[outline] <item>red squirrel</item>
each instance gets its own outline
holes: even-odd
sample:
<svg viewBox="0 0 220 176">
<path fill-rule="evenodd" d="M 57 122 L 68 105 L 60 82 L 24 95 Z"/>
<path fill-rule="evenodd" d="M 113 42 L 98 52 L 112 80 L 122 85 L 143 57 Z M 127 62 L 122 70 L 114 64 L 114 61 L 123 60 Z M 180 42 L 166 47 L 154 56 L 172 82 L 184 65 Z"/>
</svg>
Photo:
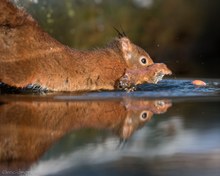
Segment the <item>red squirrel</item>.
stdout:
<svg viewBox="0 0 220 176">
<path fill-rule="evenodd" d="M 37 85 L 46 90 L 57 91 L 79 91 L 110 90 L 118 89 L 133 90 L 136 84 L 149 83 L 157 83 L 163 76 L 172 73 L 164 63 L 154 63 L 146 51 L 131 42 L 130 39 L 120 32 L 120 36 L 116 38 L 105 47 L 101 49 L 84 51 L 69 48 L 58 42 L 41 29 L 36 21 L 28 14 L 23 10 L 18 8 L 7 0 L 1 0 L 0 5 L 0 82 L 10 86 L 19 88 L 30 87 Z"/>
</svg>

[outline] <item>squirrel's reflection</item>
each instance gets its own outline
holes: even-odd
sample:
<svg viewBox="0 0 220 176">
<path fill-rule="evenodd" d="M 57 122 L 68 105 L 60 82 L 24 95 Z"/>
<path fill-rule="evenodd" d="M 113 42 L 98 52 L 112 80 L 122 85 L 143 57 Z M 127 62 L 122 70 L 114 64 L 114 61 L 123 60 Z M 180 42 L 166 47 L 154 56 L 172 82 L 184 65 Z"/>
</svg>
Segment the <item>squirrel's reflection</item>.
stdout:
<svg viewBox="0 0 220 176">
<path fill-rule="evenodd" d="M 21 167 L 18 165 L 26 165 L 36 160 L 51 147 L 53 143 L 69 132 L 72 131 L 84 128 L 103 129 L 114 131 L 121 139 L 128 139 L 136 130 L 142 126 L 152 118 L 153 114 L 158 114 L 166 112 L 171 105 L 171 102 L 167 100 L 152 100 L 130 99 L 125 98 L 121 101 L 114 100 L 106 101 L 101 100 L 89 101 L 70 101 L 66 102 L 62 101 L 30 101 L 16 101 L 10 102 L 6 100 L 1 100 L 0 109 L 0 161 L 2 166 Z"/>
<path fill-rule="evenodd" d="M 160 114 L 166 112 L 169 107 L 171 106 L 171 102 L 168 100 L 150 100 L 130 99 L 123 99 L 123 104 L 126 110 L 126 115 L 121 124 L 118 128 L 117 133 L 121 139 L 122 140 L 126 140 L 139 128 L 143 126 L 146 122 L 150 121 L 153 115 L 156 114 Z"/>
</svg>

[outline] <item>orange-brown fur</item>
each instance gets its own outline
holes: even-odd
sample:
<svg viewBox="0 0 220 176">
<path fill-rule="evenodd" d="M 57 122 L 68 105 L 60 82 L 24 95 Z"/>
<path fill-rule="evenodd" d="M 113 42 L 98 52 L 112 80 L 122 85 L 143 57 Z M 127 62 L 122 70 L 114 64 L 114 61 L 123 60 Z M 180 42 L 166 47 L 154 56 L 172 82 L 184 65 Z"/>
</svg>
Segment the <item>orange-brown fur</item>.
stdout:
<svg viewBox="0 0 220 176">
<path fill-rule="evenodd" d="M 6 0 L 1 0 L 0 5 L 0 81 L 11 86 L 20 87 L 25 87 L 30 84 L 37 84 L 52 91 L 72 91 L 95 90 L 113 90 L 118 79 L 119 79 L 126 73 L 126 69 L 142 69 L 153 64 L 152 60 L 144 50 L 134 44 L 126 37 L 117 38 L 105 48 L 96 50 L 84 51 L 75 50 L 63 45 L 51 37 L 39 27 L 36 21 L 32 19 L 32 17 Z M 147 61 L 146 65 L 141 65 L 139 59 L 140 57 L 145 57 Z M 148 82 L 140 77 L 139 77 L 137 83 Z M 148 75 L 148 71 L 146 71 L 146 75 Z"/>
</svg>

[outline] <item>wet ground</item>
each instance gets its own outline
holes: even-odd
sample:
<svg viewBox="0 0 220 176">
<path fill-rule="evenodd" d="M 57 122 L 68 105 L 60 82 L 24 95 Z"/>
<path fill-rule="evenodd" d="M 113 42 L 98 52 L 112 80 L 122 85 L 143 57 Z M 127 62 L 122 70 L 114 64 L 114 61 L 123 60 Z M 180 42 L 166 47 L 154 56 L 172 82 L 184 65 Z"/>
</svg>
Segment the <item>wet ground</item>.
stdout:
<svg viewBox="0 0 220 176">
<path fill-rule="evenodd" d="M 171 80 L 164 80 L 156 85 L 140 85 L 137 91 L 129 93 L 118 91 L 92 92 L 75 94 L 71 93 L 34 95 L 30 94 L 4 94 L 0 95 L 0 175 L 34 175 L 38 176 L 45 175 L 49 176 L 56 175 L 122 175 L 179 176 L 200 176 L 207 175 L 216 176 L 220 175 L 220 80 L 205 79 L 207 86 L 199 87 L 192 85 L 190 80 Z"/>
</svg>

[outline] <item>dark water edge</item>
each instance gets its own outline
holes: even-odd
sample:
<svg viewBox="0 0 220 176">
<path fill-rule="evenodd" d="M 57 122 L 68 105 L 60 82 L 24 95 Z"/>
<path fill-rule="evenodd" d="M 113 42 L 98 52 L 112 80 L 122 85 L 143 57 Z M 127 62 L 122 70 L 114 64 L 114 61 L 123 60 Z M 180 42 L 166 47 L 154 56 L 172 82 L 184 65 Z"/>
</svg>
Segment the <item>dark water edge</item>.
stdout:
<svg viewBox="0 0 220 176">
<path fill-rule="evenodd" d="M 206 80 L 208 87 L 196 87 L 191 84 L 191 80 L 164 80 L 157 85 L 141 85 L 137 91 L 131 93 L 110 91 L 99 92 L 51 94 L 45 95 L 18 94 L 0 95 L 0 175 L 45 175 L 49 176 L 56 175 L 123 175 L 173 176 L 177 175 L 184 176 L 203 176 L 207 175 L 218 176 L 220 172 L 220 111 L 219 80 Z"/>
<path fill-rule="evenodd" d="M 141 98 L 179 98 L 184 97 L 182 98 L 197 97 L 218 97 L 220 94 L 220 80 L 216 79 L 215 80 L 207 79 L 202 79 L 206 82 L 207 86 L 196 86 L 192 84 L 193 79 L 189 80 L 190 79 L 165 79 L 156 84 L 146 84 L 138 85 L 136 91 L 128 93 L 124 91 L 116 91 L 94 92 L 89 92 L 79 96 L 74 95 L 72 96 L 71 97 L 71 93 L 66 96 L 65 95 L 61 95 L 54 98 L 59 99 L 75 100 L 102 99 L 107 99 L 112 98 L 110 99 L 126 97 Z"/>
<path fill-rule="evenodd" d="M 108 91 L 80 92 L 76 93 L 72 92 L 66 92 L 60 93 L 52 92 L 46 89 L 42 89 L 40 85 L 28 85 L 27 87 L 21 88 L 12 87 L 6 84 L 0 82 L 0 94 L 10 94 L 33 95 L 46 95 L 47 99 L 51 94 L 53 98 L 56 95 L 61 95 L 54 98 L 56 99 L 70 100 L 68 99 L 74 100 L 85 99 L 83 100 L 94 99 L 122 98 L 120 97 L 129 96 L 139 98 L 155 98 L 160 97 L 158 98 L 165 97 L 169 98 L 180 97 L 194 97 L 203 96 L 201 97 L 208 96 L 220 96 L 220 79 L 201 79 L 206 82 L 206 86 L 196 86 L 192 84 L 193 79 L 164 79 L 156 84 L 142 84 L 137 86 L 137 90 L 133 92 L 119 91 Z"/>
</svg>

